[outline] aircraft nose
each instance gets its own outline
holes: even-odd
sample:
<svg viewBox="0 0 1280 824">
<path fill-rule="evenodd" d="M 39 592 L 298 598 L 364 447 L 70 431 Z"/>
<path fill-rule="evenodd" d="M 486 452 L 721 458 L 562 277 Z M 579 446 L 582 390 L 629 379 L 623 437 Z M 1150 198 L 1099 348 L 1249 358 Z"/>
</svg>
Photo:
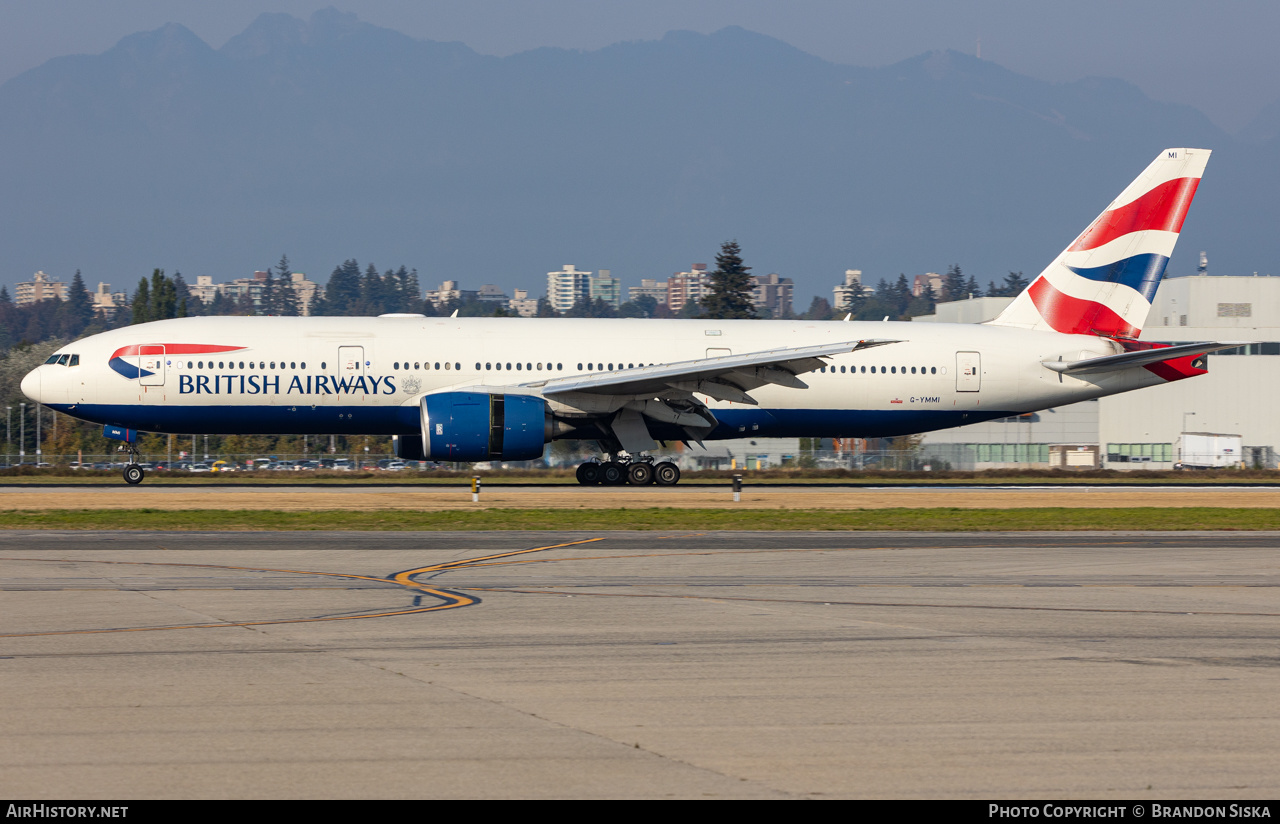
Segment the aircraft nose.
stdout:
<svg viewBox="0 0 1280 824">
<path fill-rule="evenodd" d="M 38 368 L 29 373 L 22 379 L 20 387 L 23 394 L 27 396 L 30 400 L 37 402 L 41 402 L 40 394 L 41 384 L 41 380 L 40 369 Z"/>
</svg>

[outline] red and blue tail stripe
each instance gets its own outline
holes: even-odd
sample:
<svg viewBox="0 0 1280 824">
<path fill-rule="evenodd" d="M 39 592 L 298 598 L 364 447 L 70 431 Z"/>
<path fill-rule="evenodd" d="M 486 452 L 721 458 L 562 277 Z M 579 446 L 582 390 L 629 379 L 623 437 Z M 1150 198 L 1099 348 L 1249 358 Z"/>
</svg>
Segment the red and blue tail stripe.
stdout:
<svg viewBox="0 0 1280 824">
<path fill-rule="evenodd" d="M 1191 204 L 1210 153 L 1206 150 L 1166 149 L 1044 271 L 992 324 L 1130 339 L 1140 334 Z"/>
</svg>

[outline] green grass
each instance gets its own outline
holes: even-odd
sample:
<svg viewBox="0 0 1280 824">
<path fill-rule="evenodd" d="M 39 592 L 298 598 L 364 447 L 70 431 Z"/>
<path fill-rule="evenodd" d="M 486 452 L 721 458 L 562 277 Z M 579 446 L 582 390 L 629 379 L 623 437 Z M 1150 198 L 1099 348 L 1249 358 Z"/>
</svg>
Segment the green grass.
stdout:
<svg viewBox="0 0 1280 824">
<path fill-rule="evenodd" d="M 746 485 L 869 485 L 873 486 L 918 485 L 954 486 L 959 485 L 1214 485 L 1280 485 L 1280 470 L 1224 470 L 1185 472 L 1137 470 L 1133 471 L 1101 470 L 1085 472 L 1054 470 L 1004 470 L 929 472 L 901 471 L 801 470 L 786 468 L 740 472 Z M 485 485 L 575 485 L 573 472 L 561 470 L 511 470 L 468 472 L 288 472 L 220 473 L 150 472 L 144 484 L 169 486 L 192 485 L 244 486 L 355 485 L 468 486 L 473 475 L 480 475 Z M 124 485 L 119 472 L 75 471 L 66 468 L 37 470 L 30 468 L 0 470 L 0 485 Z M 684 472 L 680 484 L 723 486 L 730 484 L 734 471 Z"/>
<path fill-rule="evenodd" d="M 638 508 L 634 509 L 501 509 L 428 512 L 402 511 L 333 511 L 205 510 L 179 512 L 149 509 L 115 510 L 61 510 L 0 512 L 0 529 L 142 530 L 344 530 L 367 531 L 519 530 L 577 531 L 646 530 L 712 531 L 721 530 L 916 531 L 1237 530 L 1280 530 L 1280 510 L 1264 509 L 1139 507 L 1135 508 L 924 509 L 824 510 Z"/>
</svg>

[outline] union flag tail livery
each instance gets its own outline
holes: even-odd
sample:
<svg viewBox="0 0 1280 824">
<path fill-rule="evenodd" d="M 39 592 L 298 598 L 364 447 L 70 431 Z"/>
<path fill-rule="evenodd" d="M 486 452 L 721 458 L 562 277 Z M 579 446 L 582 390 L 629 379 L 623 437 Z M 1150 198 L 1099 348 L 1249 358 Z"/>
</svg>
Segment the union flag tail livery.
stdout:
<svg viewBox="0 0 1280 824">
<path fill-rule="evenodd" d="M 1165 150 L 1096 218 L 1090 226 L 1066 249 L 990 324 L 1072 334 L 1083 334 L 1132 340 L 1139 336 L 1211 152 L 1203 149 L 1174 148 Z"/>
</svg>

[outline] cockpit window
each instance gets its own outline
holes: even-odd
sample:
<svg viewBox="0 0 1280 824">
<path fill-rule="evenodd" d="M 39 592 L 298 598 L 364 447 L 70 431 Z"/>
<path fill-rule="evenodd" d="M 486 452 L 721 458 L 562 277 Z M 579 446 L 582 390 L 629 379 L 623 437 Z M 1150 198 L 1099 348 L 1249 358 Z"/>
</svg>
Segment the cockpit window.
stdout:
<svg viewBox="0 0 1280 824">
<path fill-rule="evenodd" d="M 63 354 L 58 358 L 57 363 L 60 365 L 67 365 L 70 356 L 67 354 Z"/>
<path fill-rule="evenodd" d="M 80 356 L 78 354 L 74 354 L 70 356 L 69 366 L 74 367 L 79 365 Z"/>
<path fill-rule="evenodd" d="M 45 362 L 45 364 L 56 364 L 60 355 L 54 354 L 48 358 Z"/>
</svg>

